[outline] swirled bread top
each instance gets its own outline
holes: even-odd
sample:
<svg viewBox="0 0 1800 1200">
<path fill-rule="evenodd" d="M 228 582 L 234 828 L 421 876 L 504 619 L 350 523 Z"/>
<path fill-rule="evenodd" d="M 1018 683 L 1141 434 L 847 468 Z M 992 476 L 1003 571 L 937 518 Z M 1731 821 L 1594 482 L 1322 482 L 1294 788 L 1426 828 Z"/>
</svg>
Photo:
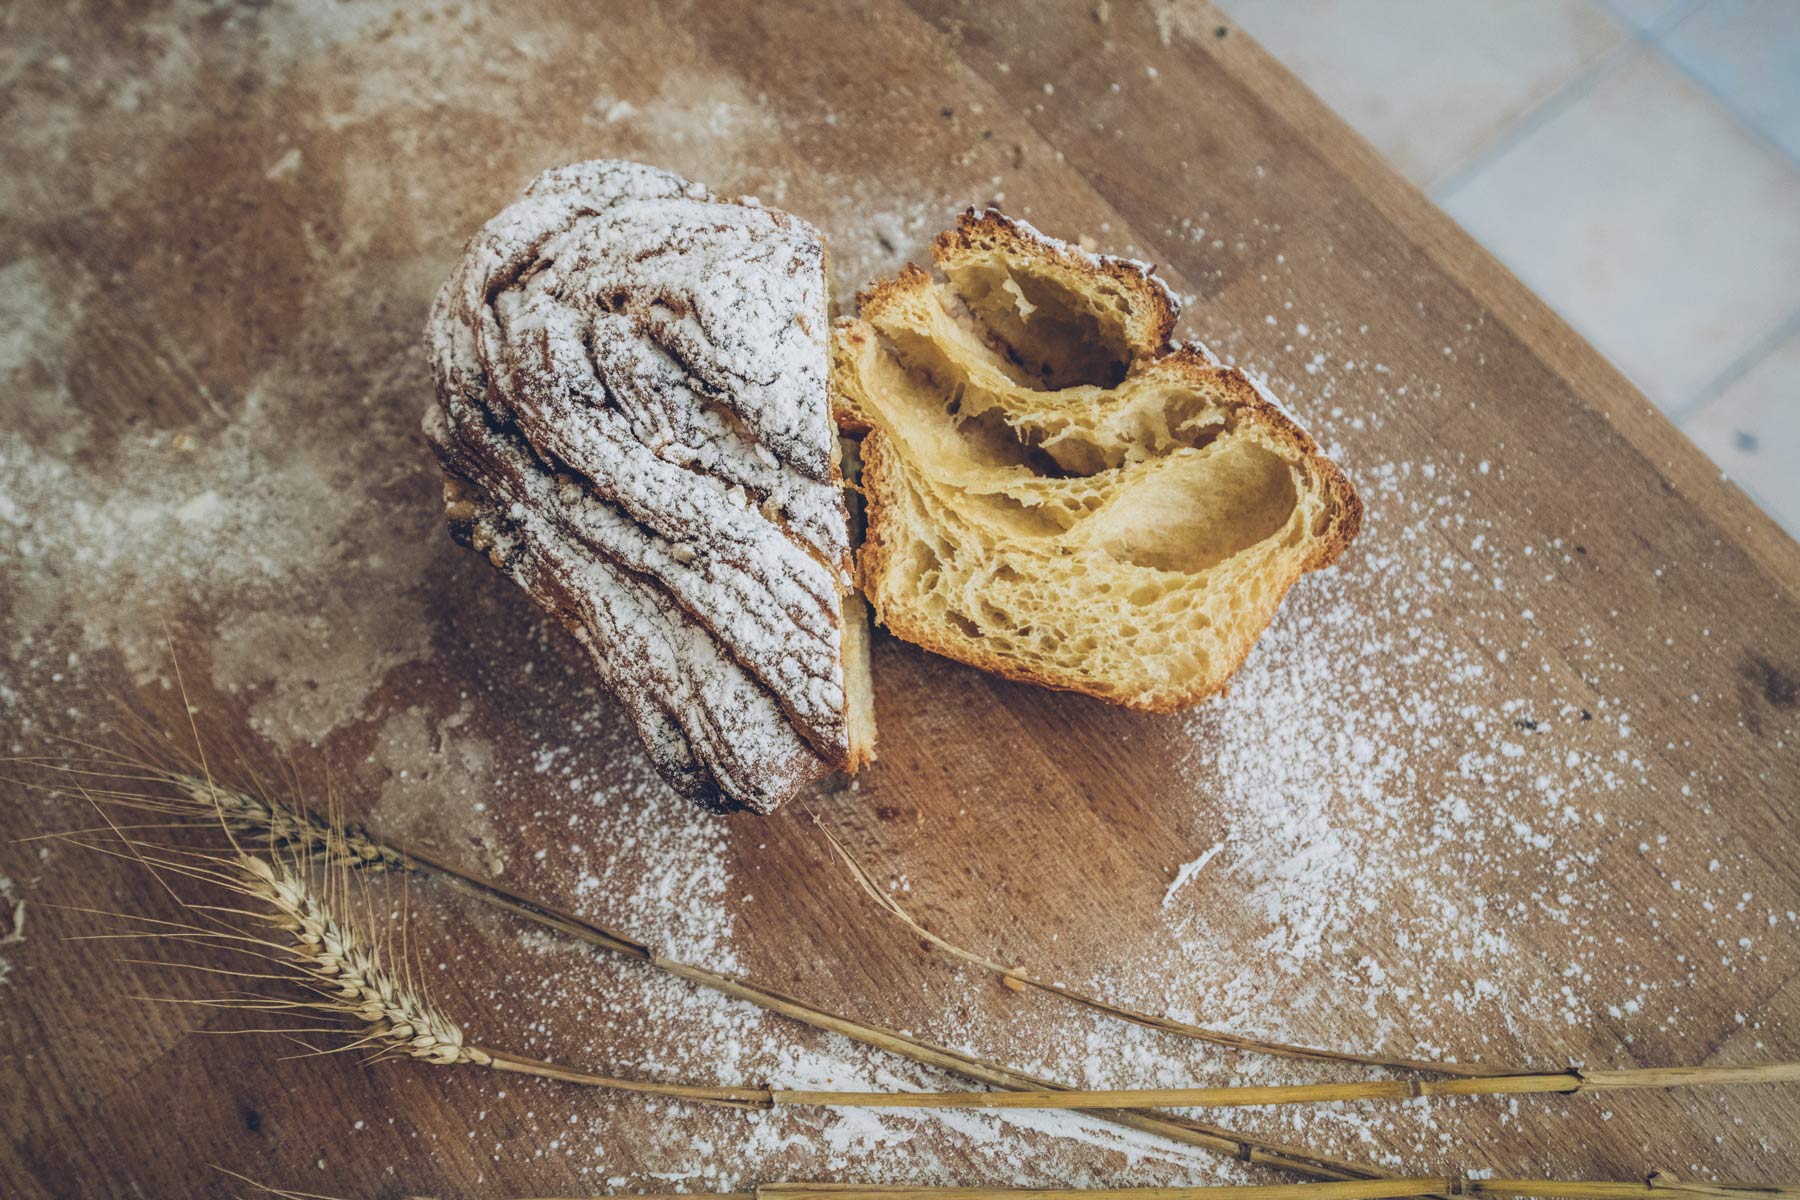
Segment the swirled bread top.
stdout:
<svg viewBox="0 0 1800 1200">
<path fill-rule="evenodd" d="M 829 408 L 823 242 L 810 224 L 753 202 L 722 199 L 676 175 L 637 164 L 601 161 L 547 171 L 477 233 L 437 299 L 430 330 L 439 395 L 426 429 L 447 468 L 480 491 L 460 501 L 497 564 L 573 628 L 635 716 L 670 780 L 700 798 L 767 809 L 792 792 L 795 779 L 853 763 L 847 728 L 840 605 L 849 583 L 850 546 Z M 656 637 L 606 635 L 592 614 L 618 611 L 627 592 L 666 616 Z M 741 694 L 748 683 L 764 701 L 727 712 L 706 699 Z M 528 582 L 552 580 L 564 599 L 554 603 Z M 675 643 L 711 639 L 718 652 L 698 654 Z M 782 719 L 745 721 L 764 708 Z"/>
</svg>

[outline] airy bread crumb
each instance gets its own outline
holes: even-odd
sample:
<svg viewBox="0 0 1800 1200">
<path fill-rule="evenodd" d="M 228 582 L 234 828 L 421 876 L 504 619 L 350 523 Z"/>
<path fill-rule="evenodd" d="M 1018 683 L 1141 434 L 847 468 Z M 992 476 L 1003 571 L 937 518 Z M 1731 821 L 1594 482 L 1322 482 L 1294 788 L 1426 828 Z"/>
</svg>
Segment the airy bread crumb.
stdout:
<svg viewBox="0 0 1800 1200">
<path fill-rule="evenodd" d="M 860 433 L 868 532 L 858 556 L 858 577 L 880 620 L 899 638 L 1011 678 L 1082 692 L 1140 710 L 1168 711 L 1192 705 L 1226 685 L 1296 579 L 1337 559 L 1361 525 L 1361 503 L 1348 479 L 1299 425 L 1241 374 L 1194 350 L 1170 350 L 1177 303 L 1141 263 L 1086 254 L 993 212 L 968 213 L 933 245 L 942 281 L 913 266 L 860 296 L 860 318 L 839 321 L 833 337 L 833 403 L 841 429 Z"/>
</svg>

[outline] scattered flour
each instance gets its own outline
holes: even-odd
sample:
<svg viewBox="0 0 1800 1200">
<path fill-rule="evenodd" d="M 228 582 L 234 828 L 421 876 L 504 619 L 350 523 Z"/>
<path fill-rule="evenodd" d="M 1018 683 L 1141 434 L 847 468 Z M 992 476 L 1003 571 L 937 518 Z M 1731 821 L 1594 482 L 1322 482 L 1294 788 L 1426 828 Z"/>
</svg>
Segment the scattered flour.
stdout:
<svg viewBox="0 0 1800 1200">
<path fill-rule="evenodd" d="M 1214 845 L 1203 853 L 1199 857 L 1181 865 L 1163 897 L 1162 907 L 1167 910 L 1179 891 L 1188 883 L 1225 848 L 1225 843 L 1221 842 Z"/>
<path fill-rule="evenodd" d="M 212 640 L 214 683 L 225 690 L 253 689 L 261 724 L 289 739 L 315 740 L 358 711 L 389 669 L 424 655 L 429 632 L 418 583 L 439 546 L 423 536 L 407 539 L 374 520 L 369 486 L 392 474 L 375 443 L 346 452 L 337 436 L 298 436 L 278 385 L 246 396 L 240 414 L 187 431 L 126 434 L 101 458 L 48 451 L 12 430 L 0 434 L 0 569 L 11 575 L 11 670 L 46 674 L 73 652 L 117 651 L 140 683 L 168 669 L 164 620 L 178 627 L 198 605 L 218 612 Z"/>
<path fill-rule="evenodd" d="M 1248 1178 L 1214 1155 L 1074 1114 L 791 1110 L 751 1114 L 678 1106 L 644 1112 L 639 1133 L 635 1100 L 570 1105 L 566 1095 L 545 1089 L 526 1106 L 550 1109 L 536 1121 L 540 1135 L 519 1141 L 496 1137 L 487 1147 L 498 1168 L 551 1146 L 580 1178 L 624 1186 L 609 1174 L 608 1144 L 628 1135 L 651 1177 L 695 1190 L 733 1189 L 780 1178 L 903 1179 L 944 1185 L 979 1177 L 1026 1184 L 1097 1184 L 1123 1176 L 1151 1181 Z M 612 957 L 590 955 L 562 940 L 512 928 L 511 937 L 530 961 L 482 997 L 485 1019 L 520 1021 L 546 1038 L 528 1040 L 528 1050 L 652 1078 L 841 1089 L 921 1090 L 963 1087 L 967 1082 L 806 1028 Z M 725 970 L 741 970 L 721 825 L 674 798 L 645 771 L 642 789 L 614 788 L 577 827 L 583 844 L 599 833 L 626 850 L 578 868 L 575 909 L 635 934 L 670 955 Z M 953 1026 L 925 1032 L 943 1043 L 980 1049 Z M 518 1091 L 521 1085 L 509 1082 L 490 1091 Z"/>
</svg>

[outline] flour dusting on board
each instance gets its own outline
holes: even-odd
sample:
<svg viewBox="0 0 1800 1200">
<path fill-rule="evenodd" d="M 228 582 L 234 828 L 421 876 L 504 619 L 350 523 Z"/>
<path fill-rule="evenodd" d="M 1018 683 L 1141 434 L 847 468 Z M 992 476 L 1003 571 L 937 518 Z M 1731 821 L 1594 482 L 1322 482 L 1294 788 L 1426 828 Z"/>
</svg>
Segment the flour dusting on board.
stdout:
<svg viewBox="0 0 1800 1200">
<path fill-rule="evenodd" d="M 1615 628 L 1600 620 L 1553 640 L 1533 608 L 1560 602 L 1558 588 L 1590 562 L 1578 535 L 1518 541 L 1468 500 L 1470 481 L 1499 474 L 1492 462 L 1369 461 L 1348 454 L 1370 518 L 1356 549 L 1337 567 L 1297 586 L 1227 694 L 1189 715 L 1188 807 L 1213 890 L 1194 891 L 1191 862 L 1169 888 L 1169 944 L 1104 974 L 1131 1001 L 1149 994 L 1175 1015 L 1286 1039 L 1341 1045 L 1342 1008 L 1353 1007 L 1380 1033 L 1364 1051 L 1515 1062 L 1546 1053 L 1554 1066 L 1562 1031 L 1616 1031 L 1620 1055 L 1703 1056 L 1711 1046 L 1690 1044 L 1684 1018 L 1690 991 L 1745 972 L 1763 978 L 1797 926 L 1793 909 L 1744 886 L 1755 860 L 1686 817 L 1705 808 L 1715 781 L 1696 771 L 1671 786 L 1648 763 L 1667 747 L 1646 738 L 1615 691 L 1627 671 Z M 1286 311 L 1269 321 L 1314 381 L 1293 390 L 1316 397 L 1305 413 L 1322 435 L 1380 433 L 1381 410 L 1350 412 L 1332 402 L 1337 383 L 1360 370 L 1389 401 L 1403 400 L 1410 387 L 1378 363 L 1333 361 L 1337 321 L 1327 341 Z M 1640 873 L 1664 880 L 1668 902 L 1639 905 L 1619 895 L 1619 874 Z M 1661 793 L 1668 818 L 1647 816 L 1641 797 Z M 1733 703 L 1683 689 L 1682 703 Z M 1703 646 L 1711 631 L 1699 626 L 1677 634 Z M 1244 963 L 1234 978 L 1220 979 L 1220 961 Z M 1221 920 L 1220 896 L 1230 896 L 1235 921 Z M 1253 344 L 1256 335 L 1230 332 L 1228 343 Z M 1560 947 L 1548 959 L 1522 947 Z"/>
<path fill-rule="evenodd" d="M 392 471 L 377 466 L 378 445 L 345 455 L 337 439 L 304 438 L 294 445 L 270 396 L 253 394 L 241 415 L 185 432 L 125 436 L 102 462 L 59 457 L 16 437 L 0 441 L 0 565 L 21 580 L 7 634 L 15 640 L 14 660 L 30 662 L 33 644 L 62 645 L 73 621 L 73 652 L 118 651 L 141 680 L 167 669 L 167 647 L 159 620 L 178 620 L 194 602 L 211 602 L 226 610 L 217 622 L 213 666 L 222 688 L 260 688 L 267 727 L 288 739 L 311 741 L 355 714 L 387 669 L 422 656 L 429 631 L 416 582 L 437 549 L 424 535 L 400 540 L 369 522 L 368 482 Z M 127 595 L 130 606 L 100 601 Z"/>
<path fill-rule="evenodd" d="M 1593 1012 L 1587 989 L 1538 990 L 1520 970 L 1508 929 L 1530 919 L 1566 924 L 1576 945 L 1605 886 L 1575 849 L 1607 834 L 1609 795 L 1646 782 L 1626 711 L 1609 699 L 1565 700 L 1537 680 L 1537 662 L 1527 658 L 1516 699 L 1493 704 L 1493 676 L 1507 657 L 1443 632 L 1431 619 L 1435 606 L 1466 614 L 1472 630 L 1519 623 L 1492 600 L 1490 577 L 1455 567 L 1440 540 L 1435 472 L 1409 464 L 1385 464 L 1359 474 L 1372 516 L 1356 555 L 1295 593 L 1226 696 L 1194 715 L 1194 772 L 1202 795 L 1217 795 L 1227 852 L 1215 867 L 1261 925 L 1253 943 L 1235 946 L 1291 977 L 1326 971 L 1366 1004 L 1390 999 L 1393 986 L 1414 992 L 1402 1002 L 1409 1029 L 1443 1029 L 1477 1009 L 1529 1022 L 1586 1020 Z M 1344 960 L 1349 945 L 1383 942 L 1374 930 L 1390 926 L 1405 961 Z M 1555 861 L 1563 887 L 1554 895 L 1516 892 L 1510 881 Z M 1191 954 L 1226 953 L 1190 913 Z M 1450 536 L 1482 540 L 1479 519 L 1452 518 Z M 1452 1048 L 1407 1044 L 1401 1052 Z M 1365 597 L 1384 598 L 1374 612 Z"/>
<path fill-rule="evenodd" d="M 645 1078 L 826 1089 L 917 1090 L 957 1088 L 967 1082 L 797 1024 L 651 970 L 475 908 L 423 919 L 479 921 L 512 955 L 474 995 L 483 1025 L 524 1030 L 522 1051 Z M 652 1178 L 688 1190 L 736 1189 L 770 1178 L 854 1177 L 953 1183 L 971 1173 L 1023 1183 L 1102 1183 L 1123 1173 L 1148 1180 L 1248 1178 L 1211 1154 L 1078 1115 L 1034 1112 L 943 1113 L 787 1109 L 749 1114 L 700 1107 L 651 1105 L 651 1119 L 633 1138 L 639 1159 L 658 1164 Z M 545 835 L 554 830 L 557 852 L 514 864 L 508 877 L 529 894 L 555 896 L 570 909 L 642 940 L 663 954 L 721 971 L 750 971 L 739 950 L 735 891 L 727 863 L 732 853 L 727 826 L 672 794 L 642 761 L 594 792 L 580 758 L 546 742 L 534 752 L 538 763 L 576 797 L 570 815 L 540 813 Z M 642 1106 L 638 1098 L 605 1098 L 572 1107 L 555 1084 L 481 1076 L 480 1087 L 494 1110 L 525 1094 L 527 1139 L 485 1134 L 485 1112 L 472 1123 L 471 1137 L 500 1164 L 551 1153 L 596 1190 L 640 1186 L 641 1180 L 608 1174 L 609 1140 L 617 1135 L 616 1106 Z M 978 1053 L 988 1052 L 976 1032 L 952 1016 L 924 1035 Z"/>
</svg>

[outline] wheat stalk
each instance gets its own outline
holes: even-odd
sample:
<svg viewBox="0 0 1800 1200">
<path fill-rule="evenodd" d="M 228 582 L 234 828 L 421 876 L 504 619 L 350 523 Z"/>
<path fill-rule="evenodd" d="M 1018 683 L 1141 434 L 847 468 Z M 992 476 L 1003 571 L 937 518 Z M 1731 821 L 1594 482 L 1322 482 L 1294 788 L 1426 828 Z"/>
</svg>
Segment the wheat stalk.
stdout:
<svg viewBox="0 0 1800 1200">
<path fill-rule="evenodd" d="M 234 822 L 279 842 L 299 862 L 324 863 L 339 877 L 353 867 L 438 871 L 479 897 L 597 945 L 631 954 L 662 970 L 933 1065 L 946 1066 L 1007 1090 L 975 1092 L 851 1092 L 671 1084 L 603 1076 L 508 1052 L 466 1044 L 459 1028 L 431 1006 L 412 980 L 387 971 L 380 953 L 318 895 L 309 876 L 278 858 L 272 862 L 235 850 L 181 869 L 261 901 L 273 912 L 267 920 L 290 937 L 285 960 L 324 1002 L 312 1004 L 365 1024 L 359 1044 L 446 1064 L 467 1063 L 587 1085 L 744 1108 L 799 1107 L 957 1109 L 1078 1109 L 1158 1132 L 1182 1129 L 1184 1141 L 1217 1149 L 1233 1146 L 1238 1157 L 1329 1179 L 1384 1178 L 1372 1168 L 1245 1139 L 1224 1130 L 1137 1111 L 1165 1107 L 1221 1107 L 1402 1099 L 1426 1095 L 1527 1094 L 1800 1081 L 1800 1064 L 1566 1072 L 1249 1087 L 1077 1090 L 1056 1085 L 813 1008 L 745 981 L 671 960 L 630 939 L 507 893 L 496 885 L 380 841 L 367 833 L 221 787 L 210 779 L 166 772 L 180 803 L 211 805 L 229 834 Z M 832 839 L 864 887 L 879 897 L 865 871 Z"/>
<path fill-rule="evenodd" d="M 1457 1076 L 1511 1076 L 1525 1074 L 1521 1069 L 1498 1064 L 1462 1063 L 1329 1050 L 1215 1030 L 1080 993 L 1045 981 L 1018 966 L 1009 966 L 951 943 L 916 921 L 893 898 L 884 892 L 843 844 L 814 816 L 814 823 L 861 889 L 884 910 L 929 944 L 961 960 L 991 972 L 1016 991 L 1029 987 L 1132 1023 L 1239 1051 L 1312 1061 L 1368 1066 L 1405 1072 Z M 346 865 L 389 869 L 426 866 L 449 876 L 465 875 L 446 864 L 391 845 L 352 825 L 340 829 L 310 813 L 215 784 L 210 777 L 182 771 L 163 771 L 129 759 L 132 766 L 186 794 L 188 815 L 218 807 L 219 817 L 234 830 L 268 837 L 276 847 L 300 849 Z M 618 938 L 617 949 L 647 960 L 652 956 L 645 947 L 629 938 Z M 488 880 L 476 882 L 487 898 L 520 903 Z M 150 796 L 137 806 L 153 812 L 179 812 Z M 543 913 L 543 907 L 524 900 L 525 907 Z"/>
<path fill-rule="evenodd" d="M 1010 966 L 952 943 L 913 918 L 894 897 L 877 885 L 872 876 L 815 814 L 813 822 L 860 889 L 884 911 L 925 942 L 948 955 L 994 974 L 1013 991 L 1033 989 L 1068 1002 L 1138 1025 L 1237 1050 L 1296 1059 L 1377 1067 L 1392 1070 L 1463 1077 L 1512 1076 L 1526 1073 L 1520 1069 L 1496 1064 L 1449 1062 L 1330 1050 L 1255 1038 L 1207 1028 L 1160 1014 L 1148 1013 L 1046 981 L 1019 966 Z"/>
<path fill-rule="evenodd" d="M 781 1183 L 762 1185 L 747 1193 L 727 1193 L 704 1196 L 701 1200 L 1393 1200 L 1437 1194 L 1532 1198 L 1566 1197 L 1570 1200 L 1640 1200 L 1647 1196 L 1730 1198 L 1741 1200 L 1800 1197 L 1800 1185 L 1682 1183 L 1659 1172 L 1642 1181 L 1590 1181 L 1414 1176 L 1378 1180 L 1281 1185 L 1222 1185 L 1104 1188 L 1023 1188 L 931 1187 L 837 1183 Z M 654 1197 L 635 1197 L 631 1200 L 662 1200 Z"/>
<path fill-rule="evenodd" d="M 205 771 L 205 763 L 169 745 L 146 746 L 140 740 L 135 758 L 87 745 L 95 770 L 67 758 L 19 760 L 68 778 L 99 776 L 166 789 L 158 793 L 130 787 L 98 788 L 79 781 L 76 787 L 96 803 L 173 816 L 182 828 L 220 827 L 208 803 L 215 797 L 227 798 L 229 818 L 245 822 L 237 831 L 275 842 L 278 828 L 286 851 L 308 860 L 430 874 L 482 902 L 589 945 L 641 961 L 659 971 L 823 1031 L 835 1033 L 869 1047 L 1001 1089 L 1059 1090 L 1064 1084 L 828 1010 L 741 976 L 722 973 L 667 957 L 630 936 L 518 894 L 493 881 L 461 869 L 417 848 L 398 845 L 340 820 L 327 821 L 274 800 L 250 796 L 192 771 Z M 1245 1135 L 1216 1124 L 1176 1114 L 1095 1109 L 1088 1116 L 1240 1161 L 1315 1179 L 1340 1180 L 1383 1178 L 1389 1173 L 1379 1168 L 1301 1147 Z M 159 753 L 181 754 L 187 770 L 161 768 L 147 760 Z M 262 830 L 256 823 L 258 813 L 282 813 L 287 818 Z"/>
<path fill-rule="evenodd" d="M 1064 1188 L 995 1187 L 944 1187 L 827 1182 L 785 1182 L 755 1185 L 750 1191 L 698 1193 L 634 1193 L 600 1197 L 533 1197 L 528 1200 L 1405 1200 L 1433 1195 L 1507 1197 L 1523 1200 L 1645 1200 L 1650 1197 L 1668 1197 L 1672 1200 L 1795 1200 L 1800 1197 L 1800 1184 L 1685 1183 L 1659 1171 L 1640 1181 L 1477 1178 L 1445 1175 L 1283 1185 L 1226 1185 Z M 305 1200 L 332 1200 L 309 1193 L 295 1193 L 264 1186 L 233 1172 L 223 1172 L 268 1194 Z"/>
<path fill-rule="evenodd" d="M 487 901 L 570 933 L 569 918 L 419 851 L 386 843 L 358 826 L 341 824 L 181 771 L 159 772 L 146 768 L 181 795 L 175 803 L 135 794 L 112 792 L 117 801 L 154 812 L 195 814 L 216 811 L 220 820 L 234 831 L 266 837 L 273 846 L 316 856 L 334 864 L 376 869 L 430 869 L 451 879 Z M 1031 987 L 1138 1024 L 1246 1052 L 1310 1060 L 1455 1076 L 1515 1076 L 1526 1072 L 1505 1066 L 1421 1060 L 1343 1052 L 1255 1038 L 1204 1028 L 1073 992 L 954 945 L 917 922 L 877 886 L 859 862 L 815 816 L 814 822 L 864 892 L 921 938 L 945 952 L 994 973 L 1015 987 Z M 610 948 L 650 962 L 659 957 L 641 942 L 607 931 L 600 931 Z M 682 975 L 687 964 L 663 960 Z M 38 765 L 56 766 L 46 760 L 31 760 Z M 584 922 L 590 934 L 597 928 Z"/>
<path fill-rule="evenodd" d="M 1742 1200 L 1792 1200 L 1800 1196 L 1800 1184 L 1684 1183 L 1657 1172 L 1644 1181 L 1539 1180 L 1441 1176 L 1408 1176 L 1376 1180 L 1277 1185 L 1218 1185 L 1108 1188 L 942 1187 L 824 1182 L 763 1184 L 748 1192 L 665 1194 L 636 1194 L 611 1200 L 763 1200 L 1399 1200 L 1436 1195 L 1592 1200 L 1642 1200 L 1650 1196 Z M 563 1200 L 606 1200 L 592 1197 Z"/>
<path fill-rule="evenodd" d="M 320 1006 L 364 1023 L 363 1043 L 445 1065 L 468 1063 L 588 1085 L 760 1108 L 787 1107 L 965 1109 L 1128 1109 L 1269 1106 L 1361 1100 L 1395 1100 L 1421 1096 L 1527 1094 L 1732 1085 L 1800 1081 L 1800 1062 L 1752 1066 L 1589 1070 L 1433 1080 L 1367 1080 L 1316 1084 L 1138 1089 L 1045 1089 L 998 1091 L 864 1092 L 665 1084 L 593 1075 L 551 1062 L 465 1044 L 461 1030 L 432 1006 L 417 983 L 390 970 L 376 946 L 332 910 L 329 898 L 318 895 L 305 874 L 239 851 L 225 859 L 236 875 L 226 886 L 264 903 L 273 913 L 268 922 L 289 936 L 288 956 L 305 984 L 326 998 Z"/>
</svg>

